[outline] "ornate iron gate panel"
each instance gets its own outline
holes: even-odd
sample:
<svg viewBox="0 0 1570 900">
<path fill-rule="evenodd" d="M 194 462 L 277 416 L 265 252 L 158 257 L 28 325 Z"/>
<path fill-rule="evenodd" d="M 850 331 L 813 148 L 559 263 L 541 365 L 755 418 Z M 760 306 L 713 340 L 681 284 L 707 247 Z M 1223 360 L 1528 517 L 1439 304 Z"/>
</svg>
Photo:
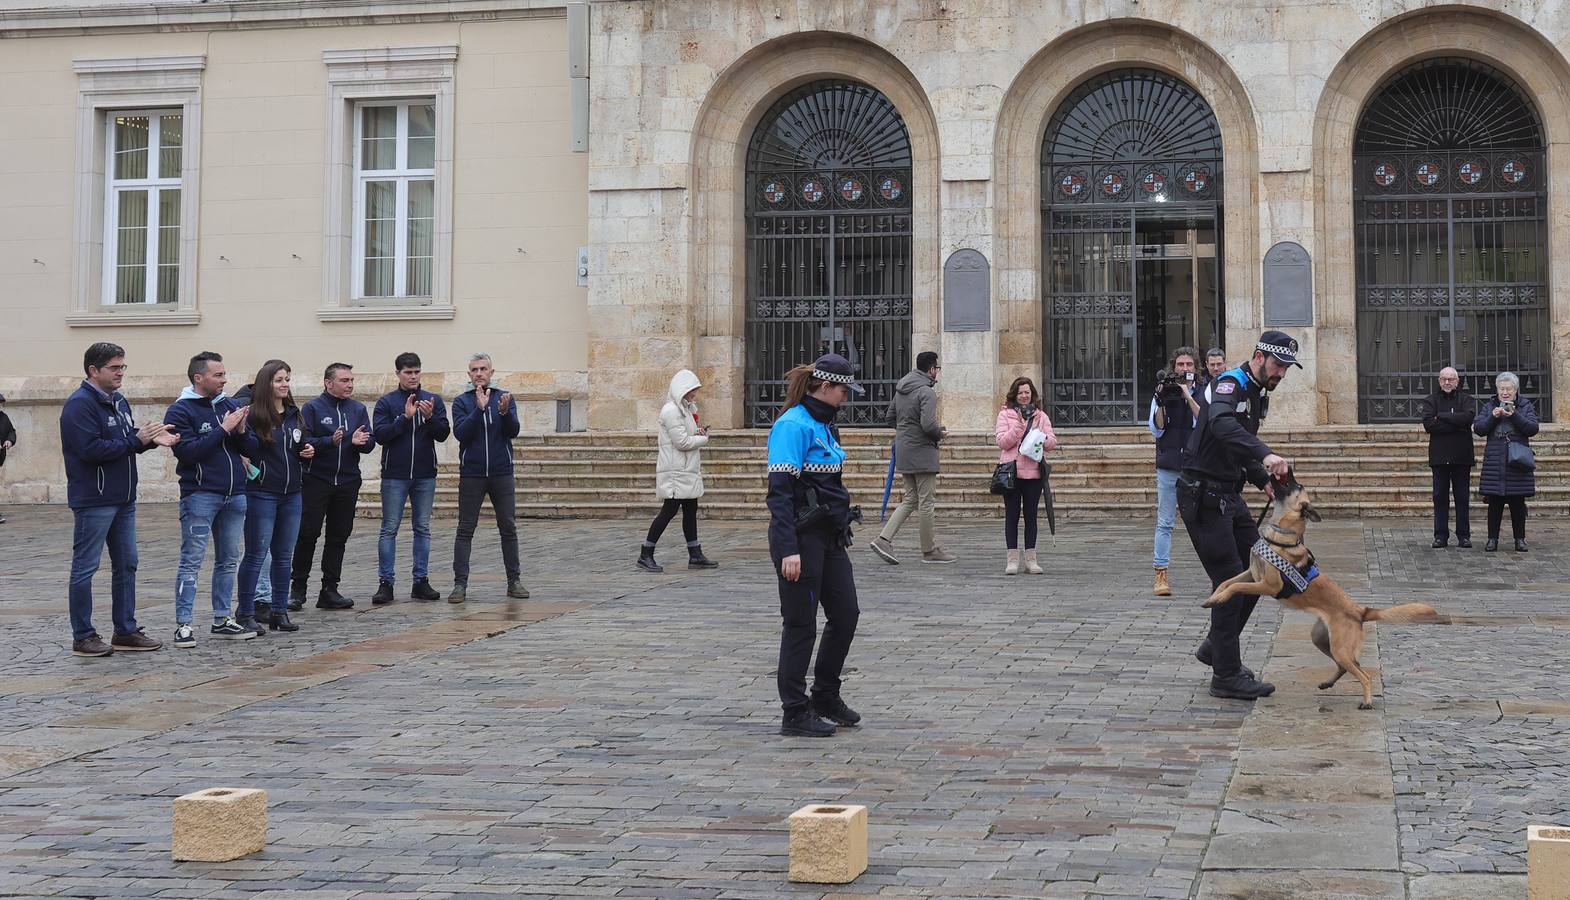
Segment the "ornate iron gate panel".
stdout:
<svg viewBox="0 0 1570 900">
<path fill-rule="evenodd" d="M 1420 416 L 1420 400 L 1435 390 L 1435 373 L 1447 364 L 1458 368 L 1465 388 L 1478 397 L 1493 394 L 1493 376 L 1508 369 L 1520 375 L 1523 393 L 1535 399 L 1546 420 L 1551 411 L 1545 156 L 1537 115 L 1513 84 L 1500 73 L 1469 60 L 1441 59 L 1418 64 L 1395 75 L 1365 110 L 1358 126 L 1354 159 L 1354 214 L 1360 422 L 1412 422 Z"/>
<path fill-rule="evenodd" d="M 1219 127 L 1209 106 L 1191 87 L 1176 78 L 1150 70 L 1128 69 L 1106 73 L 1085 83 L 1063 102 L 1047 128 L 1042 151 L 1046 395 L 1054 422 L 1072 425 L 1124 424 L 1144 420 L 1149 397 L 1143 396 L 1154 372 L 1136 372 L 1140 346 L 1139 317 L 1135 299 L 1140 257 L 1162 254 L 1159 245 L 1140 242 L 1140 220 L 1184 221 L 1187 228 L 1211 228 L 1218 224 L 1222 157 Z"/>
<path fill-rule="evenodd" d="M 788 93 L 765 115 L 754 136 L 747 164 L 746 422 L 756 428 L 770 425 L 783 404 L 786 372 L 827 352 L 840 352 L 852 362 L 867 393 L 843 406 L 840 419 L 843 424 L 879 426 L 896 382 L 912 368 L 912 271 L 911 160 L 908 136 L 900 114 L 882 94 L 862 84 L 821 80 Z"/>
</svg>

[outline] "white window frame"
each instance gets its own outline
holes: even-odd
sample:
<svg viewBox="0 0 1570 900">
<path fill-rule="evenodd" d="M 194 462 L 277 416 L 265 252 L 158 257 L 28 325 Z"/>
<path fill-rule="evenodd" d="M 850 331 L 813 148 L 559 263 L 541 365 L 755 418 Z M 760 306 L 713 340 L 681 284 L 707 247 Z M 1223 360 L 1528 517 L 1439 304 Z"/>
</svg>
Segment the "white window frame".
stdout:
<svg viewBox="0 0 1570 900">
<path fill-rule="evenodd" d="M 354 107 L 355 179 L 353 205 L 353 300 L 358 303 L 394 301 L 429 301 L 431 294 L 410 294 L 407 285 L 408 263 L 408 193 L 411 182 L 435 181 L 434 159 L 432 168 L 409 168 L 407 157 L 409 138 L 409 111 L 411 107 L 433 105 L 434 98 L 426 97 L 397 100 L 358 101 Z M 366 184 L 373 182 L 395 182 L 395 214 L 394 289 L 392 295 L 366 296 L 364 280 L 367 251 L 365 228 Z M 366 170 L 362 168 L 364 111 L 371 108 L 393 108 L 397 110 L 395 134 L 395 161 L 392 169 Z M 434 236 L 433 232 L 432 286 L 434 291 Z"/>
<path fill-rule="evenodd" d="M 329 143 L 326 191 L 323 301 L 317 314 L 320 321 L 451 319 L 455 314 L 452 302 L 454 163 L 454 76 L 458 45 L 324 50 L 330 93 L 327 130 Z M 404 102 L 435 103 L 434 207 L 431 294 L 427 297 L 363 297 L 363 197 L 359 167 L 360 110 L 363 106 Z M 398 265 L 397 284 L 404 284 L 405 268 Z M 399 229 L 399 247 L 406 241 L 406 230 Z M 399 202 L 400 219 L 407 205 Z"/>
<path fill-rule="evenodd" d="M 200 321 L 197 305 L 202 87 L 205 55 L 75 60 L 73 67 L 78 77 L 77 134 L 73 239 L 72 307 L 65 320 L 70 326 L 193 325 Z M 170 303 L 113 304 L 113 269 L 107 254 L 115 246 L 109 227 L 115 216 L 109 183 L 112 174 L 112 119 L 115 114 L 150 114 L 174 112 L 183 116 L 182 167 L 178 181 L 181 192 L 181 227 L 179 255 L 178 300 Z M 149 209 L 149 225 L 156 223 L 156 210 Z"/>
<path fill-rule="evenodd" d="M 161 167 L 162 121 L 164 116 L 184 116 L 181 108 L 167 109 L 131 109 L 105 112 L 105 170 L 103 286 L 100 301 L 104 306 L 117 307 L 136 305 L 117 302 L 119 247 L 118 194 L 124 190 L 139 190 L 148 192 L 146 231 L 144 290 L 146 298 L 141 305 L 175 305 L 176 301 L 167 301 L 158 296 L 161 240 L 161 193 L 165 188 L 184 189 L 181 177 L 165 177 Z M 121 116 L 144 116 L 149 120 L 148 171 L 158 170 L 158 176 L 135 179 L 117 179 L 114 174 L 116 153 L 114 121 Z M 177 264 L 182 272 L 188 261 L 180 253 Z M 182 169 L 184 149 L 182 136 Z"/>
</svg>

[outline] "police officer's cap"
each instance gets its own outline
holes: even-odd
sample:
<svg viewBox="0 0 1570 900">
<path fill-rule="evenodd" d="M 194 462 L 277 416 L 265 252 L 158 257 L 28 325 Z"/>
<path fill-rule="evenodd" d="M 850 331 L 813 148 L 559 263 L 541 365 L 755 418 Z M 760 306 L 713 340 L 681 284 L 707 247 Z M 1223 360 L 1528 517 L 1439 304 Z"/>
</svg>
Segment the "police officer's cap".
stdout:
<svg viewBox="0 0 1570 900">
<path fill-rule="evenodd" d="M 811 377 L 828 382 L 846 385 L 853 394 L 859 395 L 864 393 L 863 387 L 856 383 L 853 365 L 840 354 L 831 353 L 823 356 L 815 361 Z"/>
<path fill-rule="evenodd" d="M 1272 330 L 1263 332 L 1254 349 L 1267 353 L 1281 363 L 1303 367 L 1296 357 L 1300 347 L 1298 341 L 1283 332 Z"/>
</svg>

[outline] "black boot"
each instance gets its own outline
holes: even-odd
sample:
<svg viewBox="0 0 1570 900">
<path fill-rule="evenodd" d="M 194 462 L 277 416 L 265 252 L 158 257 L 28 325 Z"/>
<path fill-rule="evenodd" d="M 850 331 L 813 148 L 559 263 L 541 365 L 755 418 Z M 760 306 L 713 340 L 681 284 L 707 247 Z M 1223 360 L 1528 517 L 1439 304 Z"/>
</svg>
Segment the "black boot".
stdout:
<svg viewBox="0 0 1570 900">
<path fill-rule="evenodd" d="M 822 719 L 809 705 L 798 710 L 788 711 L 784 715 L 779 733 L 786 736 L 815 737 L 826 737 L 834 735 L 836 731 L 835 725 Z"/>
<path fill-rule="evenodd" d="M 1496 552 L 1498 548 L 1498 538 L 1490 537 L 1485 544 L 1485 552 Z"/>
<path fill-rule="evenodd" d="M 655 547 L 653 545 L 645 544 L 640 548 L 640 556 L 636 563 L 636 567 L 641 570 L 653 573 L 661 573 L 665 570 L 655 561 L 654 552 Z"/>
<path fill-rule="evenodd" d="M 258 600 L 255 604 L 255 619 L 260 623 L 265 623 L 269 621 L 273 611 L 273 607 L 270 602 Z"/>
<path fill-rule="evenodd" d="M 1275 688 L 1273 684 L 1262 682 L 1240 671 L 1238 674 L 1225 678 L 1213 676 L 1209 690 L 1211 696 L 1221 698 L 1251 700 L 1267 697 L 1274 693 Z"/>
<path fill-rule="evenodd" d="M 1522 538 L 1517 538 L 1514 542 L 1514 549 L 1518 552 L 1528 552 L 1527 542 Z"/>
<path fill-rule="evenodd" d="M 1207 636 L 1202 642 L 1196 650 L 1194 655 L 1196 659 L 1204 665 L 1208 667 L 1212 666 L 1212 646 L 1209 638 Z M 1256 677 L 1254 672 L 1246 666 L 1242 666 L 1240 671 L 1250 679 L 1254 679 Z"/>
<path fill-rule="evenodd" d="M 318 599 L 316 604 L 317 608 L 328 610 L 341 610 L 353 608 L 354 601 L 339 594 L 336 588 L 323 587 L 319 593 Z"/>
<path fill-rule="evenodd" d="M 840 726 L 857 726 L 861 720 L 861 716 L 853 710 L 848 707 L 838 695 L 830 696 L 814 694 L 812 700 L 813 710 L 822 718 L 827 719 Z"/>
<path fill-rule="evenodd" d="M 689 559 L 688 569 L 711 569 L 718 568 L 719 564 L 705 557 L 700 544 L 694 543 L 688 543 Z"/>
<path fill-rule="evenodd" d="M 381 581 L 377 590 L 373 596 L 372 601 L 373 605 L 384 605 L 394 603 L 393 587 L 393 583 L 389 581 Z"/>
<path fill-rule="evenodd" d="M 306 598 L 307 583 L 302 581 L 296 581 L 291 584 L 290 596 L 288 603 L 288 611 L 299 611 L 303 609 Z"/>
<path fill-rule="evenodd" d="M 298 626 L 293 624 L 289 619 L 287 612 L 275 612 L 270 616 L 269 625 L 271 631 L 296 632 L 300 630 Z"/>
<path fill-rule="evenodd" d="M 423 601 L 439 601 L 442 595 L 430 586 L 428 579 L 420 579 L 415 581 L 411 589 L 411 598 Z"/>
<path fill-rule="evenodd" d="M 265 636 L 269 631 L 254 614 L 250 616 L 242 615 L 237 615 L 235 621 L 241 628 L 254 633 L 258 637 Z"/>
</svg>

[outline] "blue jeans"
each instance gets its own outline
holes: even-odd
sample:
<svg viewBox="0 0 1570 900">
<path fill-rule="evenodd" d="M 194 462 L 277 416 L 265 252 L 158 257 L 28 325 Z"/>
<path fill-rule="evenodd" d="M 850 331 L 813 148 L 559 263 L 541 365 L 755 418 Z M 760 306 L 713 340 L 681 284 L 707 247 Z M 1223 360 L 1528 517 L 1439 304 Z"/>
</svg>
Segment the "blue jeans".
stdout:
<svg viewBox="0 0 1570 900">
<path fill-rule="evenodd" d="M 1153 565 L 1157 568 L 1165 568 L 1169 566 L 1172 535 L 1175 523 L 1177 502 L 1176 487 L 1180 472 L 1176 470 L 1157 468 L 1156 473 L 1157 490 L 1158 496 L 1157 521 L 1154 539 Z"/>
<path fill-rule="evenodd" d="M 395 582 L 396 539 L 402 520 L 406 500 L 412 504 L 413 553 L 412 579 L 419 581 L 428 578 L 428 561 L 430 546 L 430 523 L 435 496 L 436 478 L 394 479 L 384 478 L 381 483 L 382 512 L 378 548 L 378 575 L 381 582 L 391 583 Z"/>
<path fill-rule="evenodd" d="M 302 494 L 297 491 L 289 494 L 254 493 L 248 494 L 248 507 L 245 525 L 245 554 L 241 566 L 239 580 L 240 593 L 239 618 L 254 617 L 258 583 L 267 555 L 271 553 L 271 602 L 275 610 L 282 612 L 286 607 L 293 547 L 296 542 L 302 514 Z"/>
<path fill-rule="evenodd" d="M 210 538 L 216 541 L 211 587 L 211 599 L 214 624 L 221 622 L 230 615 L 247 511 L 247 496 L 242 493 L 227 496 L 214 492 L 198 491 L 180 498 L 180 515 L 182 542 L 176 582 L 175 617 L 177 624 L 192 624 L 198 578 Z"/>
<path fill-rule="evenodd" d="M 135 503 L 117 506 L 93 507 L 73 510 L 75 522 L 74 526 L 73 553 L 68 591 L 69 608 L 74 640 L 81 640 L 96 632 L 91 620 L 93 604 L 92 580 L 99 568 L 102 554 L 107 544 L 112 570 L 112 619 L 116 636 L 138 632 L 135 616 L 135 581 L 138 564 L 135 524 Z"/>
</svg>

